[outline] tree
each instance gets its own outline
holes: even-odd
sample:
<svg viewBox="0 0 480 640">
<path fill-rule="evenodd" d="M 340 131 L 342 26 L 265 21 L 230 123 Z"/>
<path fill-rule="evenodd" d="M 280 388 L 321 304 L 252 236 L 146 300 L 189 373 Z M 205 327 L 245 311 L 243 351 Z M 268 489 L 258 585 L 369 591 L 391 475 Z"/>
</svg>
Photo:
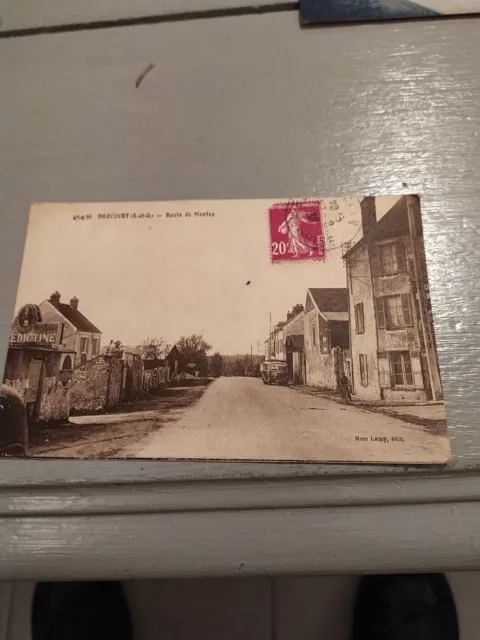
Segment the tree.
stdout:
<svg viewBox="0 0 480 640">
<path fill-rule="evenodd" d="M 212 373 L 214 377 L 220 377 L 222 373 L 223 369 L 223 358 L 219 352 L 215 352 L 212 357 L 211 360 L 211 367 Z"/>
<path fill-rule="evenodd" d="M 166 342 L 162 337 L 158 338 L 152 337 L 154 338 L 146 338 L 137 348 L 140 352 L 143 358 L 146 359 L 160 360 L 164 358 L 169 348 Z"/>
<path fill-rule="evenodd" d="M 239 358 L 235 361 L 234 366 L 234 375 L 237 376 L 244 376 L 245 374 L 245 368 L 244 364 L 240 358 Z"/>
<path fill-rule="evenodd" d="M 180 355 L 180 366 L 184 369 L 188 363 L 196 363 L 201 376 L 205 376 L 207 372 L 207 360 L 206 353 L 212 348 L 211 345 L 206 342 L 201 334 L 193 334 L 187 337 L 183 335 L 176 345 Z"/>
</svg>

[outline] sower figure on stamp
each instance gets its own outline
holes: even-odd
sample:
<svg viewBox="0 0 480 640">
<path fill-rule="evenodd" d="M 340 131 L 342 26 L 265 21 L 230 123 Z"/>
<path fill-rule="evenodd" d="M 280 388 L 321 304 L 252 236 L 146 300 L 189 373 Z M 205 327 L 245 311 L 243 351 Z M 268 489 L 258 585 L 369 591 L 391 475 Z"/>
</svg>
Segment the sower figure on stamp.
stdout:
<svg viewBox="0 0 480 640">
<path fill-rule="evenodd" d="M 316 224 L 319 218 L 313 213 L 301 211 L 294 204 L 283 223 L 279 226 L 278 231 L 282 234 L 287 234 L 291 250 L 296 257 L 302 254 L 314 255 L 315 244 L 313 239 L 306 237 L 302 230 L 301 223 L 310 224 Z"/>
<path fill-rule="evenodd" d="M 28 429 L 26 409 L 25 404 L 17 391 L 7 384 L 0 385 L 0 456 L 12 456 L 23 457 L 27 455 L 28 447 Z"/>
</svg>

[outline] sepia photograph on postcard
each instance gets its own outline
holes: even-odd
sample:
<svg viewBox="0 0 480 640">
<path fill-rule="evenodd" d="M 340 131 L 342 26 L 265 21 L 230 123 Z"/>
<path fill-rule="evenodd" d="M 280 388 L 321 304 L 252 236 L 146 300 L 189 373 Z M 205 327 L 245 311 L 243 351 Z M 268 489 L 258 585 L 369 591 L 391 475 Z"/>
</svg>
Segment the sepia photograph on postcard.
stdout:
<svg viewBox="0 0 480 640">
<path fill-rule="evenodd" d="M 1 345 L 6 358 L 0 395 L 1 455 L 15 457 L 102 459 L 115 458 L 179 460 L 284 461 L 428 464 L 447 463 L 450 451 L 430 296 L 419 198 L 415 196 L 359 197 L 118 203 L 36 204 L 31 207 L 15 310 L 8 345 Z"/>
</svg>

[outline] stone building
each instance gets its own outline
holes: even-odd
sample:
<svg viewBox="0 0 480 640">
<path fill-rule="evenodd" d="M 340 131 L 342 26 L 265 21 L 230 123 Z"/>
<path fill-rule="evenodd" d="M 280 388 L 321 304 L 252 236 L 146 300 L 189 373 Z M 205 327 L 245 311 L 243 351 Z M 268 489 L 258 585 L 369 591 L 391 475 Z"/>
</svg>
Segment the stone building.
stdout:
<svg viewBox="0 0 480 640">
<path fill-rule="evenodd" d="M 417 197 L 403 196 L 378 221 L 374 197 L 364 198 L 361 203 L 362 226 L 363 236 L 344 256 L 346 266 L 351 322 L 351 348 L 354 394 L 362 399 L 397 401 L 413 401 L 438 400 L 443 398 L 435 341 L 426 267 L 419 203 Z"/>
<path fill-rule="evenodd" d="M 305 380 L 307 385 L 336 390 L 338 385 L 338 377 L 340 365 L 339 360 L 349 348 L 349 331 L 348 292 L 346 288 L 309 288 L 307 292 L 304 315 L 304 334 Z M 349 358 L 347 352 L 345 359 Z"/>
<path fill-rule="evenodd" d="M 279 322 L 275 328 L 271 332 L 268 338 L 265 342 L 265 356 L 266 360 L 278 360 L 285 361 L 286 357 L 283 326 L 284 326 L 284 322 Z"/>
<path fill-rule="evenodd" d="M 45 322 L 64 323 L 63 344 L 67 349 L 75 352 L 75 365 L 84 363 L 100 354 L 102 332 L 87 318 L 79 311 L 79 300 L 75 297 L 70 300 L 69 304 L 61 302 L 61 296 L 59 292 L 54 292 L 49 299 L 42 302 L 39 306 L 42 317 Z"/>
<path fill-rule="evenodd" d="M 36 305 L 24 305 L 12 326 L 4 374 L 4 381 L 18 392 L 26 405 L 29 422 L 68 420 L 70 405 L 70 389 L 75 352 L 61 345 L 64 328 L 63 323 L 44 322 L 39 309 Z"/>
<path fill-rule="evenodd" d="M 288 375 L 290 381 L 296 384 L 301 384 L 305 382 L 304 338 L 304 311 L 302 310 L 295 315 L 287 316 L 287 320 L 283 327 L 283 332 L 285 347 L 285 357 L 287 364 Z"/>
</svg>

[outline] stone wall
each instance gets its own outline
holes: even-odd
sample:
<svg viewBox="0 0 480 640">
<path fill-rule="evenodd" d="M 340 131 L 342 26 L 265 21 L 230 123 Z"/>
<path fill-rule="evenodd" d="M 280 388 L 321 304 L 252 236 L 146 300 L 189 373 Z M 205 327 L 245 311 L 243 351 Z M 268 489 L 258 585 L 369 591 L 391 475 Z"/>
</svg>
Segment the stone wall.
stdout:
<svg viewBox="0 0 480 640">
<path fill-rule="evenodd" d="M 64 387 L 57 377 L 44 377 L 38 412 L 38 421 L 54 421 L 68 420 L 70 409 L 70 387 Z"/>
<path fill-rule="evenodd" d="M 140 355 L 135 353 L 126 353 L 124 357 L 124 370 L 122 396 L 129 398 L 134 398 L 139 395 L 142 389 L 144 369 L 142 360 Z"/>
<path fill-rule="evenodd" d="M 104 357 L 107 361 L 108 367 L 107 390 L 106 397 L 105 408 L 112 408 L 116 406 L 120 403 L 122 392 L 123 374 L 124 362 L 119 358 L 109 356 L 111 357 Z"/>
<path fill-rule="evenodd" d="M 120 401 L 123 376 L 123 363 L 119 357 L 102 355 L 74 368 L 71 392 L 71 409 L 76 412 L 98 412 L 116 406 Z"/>
</svg>

